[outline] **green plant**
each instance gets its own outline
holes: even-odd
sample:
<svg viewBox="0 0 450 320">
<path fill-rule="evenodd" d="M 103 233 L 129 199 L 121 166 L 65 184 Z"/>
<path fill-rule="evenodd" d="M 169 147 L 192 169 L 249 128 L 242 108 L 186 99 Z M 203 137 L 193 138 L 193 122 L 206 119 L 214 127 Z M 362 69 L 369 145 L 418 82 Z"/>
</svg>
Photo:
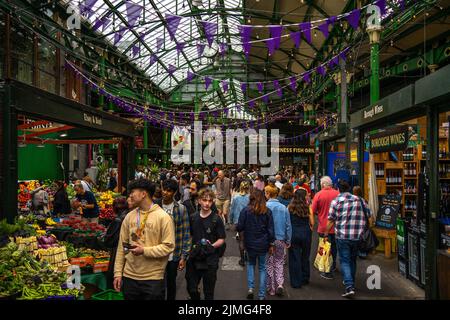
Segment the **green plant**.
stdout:
<svg viewBox="0 0 450 320">
<path fill-rule="evenodd" d="M 153 164 L 150 166 L 149 175 L 148 179 L 153 182 L 158 182 L 159 178 L 159 173 L 160 169 L 158 165 L 157 164 Z"/>
<path fill-rule="evenodd" d="M 98 172 L 97 181 L 98 189 L 101 191 L 103 191 L 107 189 L 108 175 L 108 164 L 105 160 L 103 163 L 98 164 Z"/>
</svg>

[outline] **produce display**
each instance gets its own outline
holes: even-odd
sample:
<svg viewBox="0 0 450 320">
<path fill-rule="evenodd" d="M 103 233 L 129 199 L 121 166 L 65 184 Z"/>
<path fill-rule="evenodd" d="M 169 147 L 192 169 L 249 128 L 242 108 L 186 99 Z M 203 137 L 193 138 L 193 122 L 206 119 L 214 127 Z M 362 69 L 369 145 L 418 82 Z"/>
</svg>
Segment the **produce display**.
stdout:
<svg viewBox="0 0 450 320">
<path fill-rule="evenodd" d="M 56 237 L 53 235 L 44 235 L 37 238 L 38 244 L 38 248 L 41 249 L 46 249 L 54 247 L 59 247 Z"/>
<path fill-rule="evenodd" d="M 67 280 L 67 273 L 55 271 L 46 261 L 39 262 L 29 253 L 24 250 L 19 250 L 18 245 L 12 242 L 0 249 L 0 297 L 8 297 L 15 296 L 19 299 L 23 300 L 40 299 L 48 299 L 53 297 L 69 296 L 76 297 L 82 292 L 83 288 L 77 289 L 68 289 L 66 284 Z"/>
<path fill-rule="evenodd" d="M 32 237 L 23 238 L 21 237 L 17 237 L 16 239 L 16 243 L 18 246 L 18 250 L 24 250 L 30 253 L 34 252 L 33 251 L 38 249 L 38 242 L 36 236 L 32 236 Z"/>
<path fill-rule="evenodd" d="M 66 247 L 63 246 L 59 247 L 52 247 L 45 249 L 39 249 L 35 252 L 40 261 L 44 261 L 48 262 L 51 266 L 56 267 L 66 267 L 70 265 L 68 261 L 67 253 L 66 251 Z"/>
</svg>

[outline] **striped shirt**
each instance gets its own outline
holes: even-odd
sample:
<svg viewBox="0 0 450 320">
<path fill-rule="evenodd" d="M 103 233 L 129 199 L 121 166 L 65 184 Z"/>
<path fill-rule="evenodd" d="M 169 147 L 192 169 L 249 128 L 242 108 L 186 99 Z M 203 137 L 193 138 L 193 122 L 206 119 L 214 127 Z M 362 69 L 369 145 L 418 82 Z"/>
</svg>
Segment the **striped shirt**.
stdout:
<svg viewBox="0 0 450 320">
<path fill-rule="evenodd" d="M 335 221 L 335 233 L 337 239 L 348 240 L 359 240 L 364 231 L 366 224 L 366 219 L 370 214 L 367 207 L 363 205 L 359 198 L 347 192 L 339 194 L 331 203 L 328 216 L 328 220 Z"/>
</svg>

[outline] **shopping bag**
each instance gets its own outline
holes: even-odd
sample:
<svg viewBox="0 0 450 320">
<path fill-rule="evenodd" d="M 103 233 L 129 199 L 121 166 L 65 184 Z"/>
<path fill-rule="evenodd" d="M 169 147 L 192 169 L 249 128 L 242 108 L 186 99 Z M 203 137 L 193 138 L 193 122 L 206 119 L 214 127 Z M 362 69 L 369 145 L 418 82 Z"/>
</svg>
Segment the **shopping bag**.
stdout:
<svg viewBox="0 0 450 320">
<path fill-rule="evenodd" d="M 314 267 L 318 269 L 320 272 L 324 272 L 326 273 L 330 272 L 333 261 L 333 258 L 331 254 L 331 243 L 327 241 L 324 240 L 324 238 L 319 238 L 319 243 L 317 252 L 314 264 Z"/>
</svg>

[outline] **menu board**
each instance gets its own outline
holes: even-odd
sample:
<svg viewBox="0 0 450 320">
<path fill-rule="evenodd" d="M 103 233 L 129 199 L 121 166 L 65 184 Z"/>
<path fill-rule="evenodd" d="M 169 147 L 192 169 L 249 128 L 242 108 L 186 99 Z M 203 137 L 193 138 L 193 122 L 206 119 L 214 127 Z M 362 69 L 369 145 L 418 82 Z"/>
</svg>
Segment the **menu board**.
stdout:
<svg viewBox="0 0 450 320">
<path fill-rule="evenodd" d="M 376 226 L 381 228 L 388 229 L 396 229 L 396 222 L 401 202 L 401 197 L 398 195 L 386 195 L 382 200 L 378 212 L 376 222 Z"/>
</svg>

